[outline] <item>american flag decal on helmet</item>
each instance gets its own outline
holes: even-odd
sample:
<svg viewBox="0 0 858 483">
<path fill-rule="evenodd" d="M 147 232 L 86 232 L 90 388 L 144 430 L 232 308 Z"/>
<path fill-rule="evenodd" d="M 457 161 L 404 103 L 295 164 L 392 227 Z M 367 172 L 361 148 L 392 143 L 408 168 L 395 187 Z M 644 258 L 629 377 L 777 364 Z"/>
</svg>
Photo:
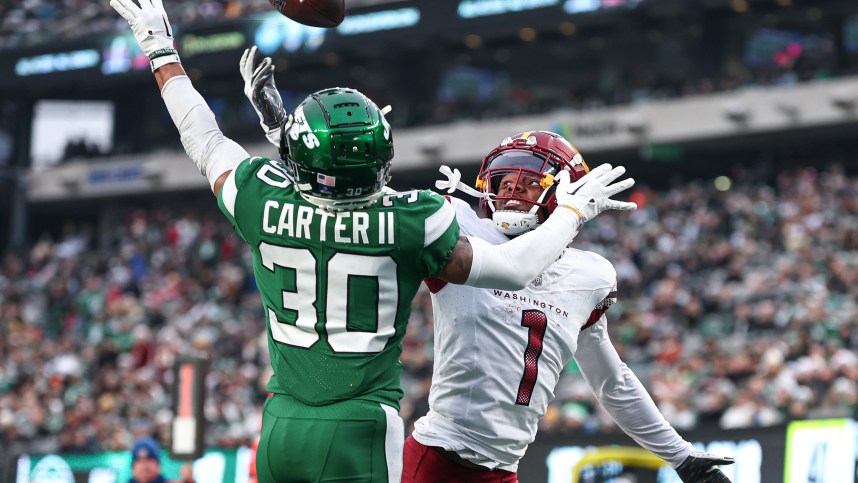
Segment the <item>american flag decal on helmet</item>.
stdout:
<svg viewBox="0 0 858 483">
<path fill-rule="evenodd" d="M 321 185 L 329 186 L 330 187 L 334 187 L 336 183 L 336 177 L 326 175 L 319 173 L 317 176 L 317 183 Z"/>
</svg>

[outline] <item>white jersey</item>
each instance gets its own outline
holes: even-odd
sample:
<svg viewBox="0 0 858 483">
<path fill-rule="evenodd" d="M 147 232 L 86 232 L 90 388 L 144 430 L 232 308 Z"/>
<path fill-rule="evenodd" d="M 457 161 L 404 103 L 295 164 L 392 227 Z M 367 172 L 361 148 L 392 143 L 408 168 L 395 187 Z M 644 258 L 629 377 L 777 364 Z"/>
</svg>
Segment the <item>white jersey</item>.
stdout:
<svg viewBox="0 0 858 483">
<path fill-rule="evenodd" d="M 415 423 L 414 438 L 424 445 L 444 447 L 475 463 L 488 467 L 516 471 L 518 461 L 535 438 L 538 422 L 545 414 L 561 372 L 576 352 L 577 341 L 582 328 L 602 315 L 593 311 L 614 289 L 616 274 L 612 264 L 598 254 L 567 248 L 562 256 L 524 289 L 516 292 L 430 282 L 435 318 L 434 369 L 429 400 L 430 412 Z M 496 245 L 509 240 L 498 232 L 490 220 L 480 219 L 467 203 L 452 197 L 462 235 L 475 236 Z"/>
</svg>

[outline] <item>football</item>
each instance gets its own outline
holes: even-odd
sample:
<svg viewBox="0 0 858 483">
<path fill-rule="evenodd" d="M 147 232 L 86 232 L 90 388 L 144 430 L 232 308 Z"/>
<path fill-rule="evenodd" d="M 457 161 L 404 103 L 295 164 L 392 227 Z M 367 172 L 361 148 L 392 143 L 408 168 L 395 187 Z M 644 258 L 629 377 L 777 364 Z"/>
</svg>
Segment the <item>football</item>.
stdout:
<svg viewBox="0 0 858 483">
<path fill-rule="evenodd" d="M 335 27 L 343 21 L 345 13 L 345 9 L 344 0 L 269 0 L 273 7 L 285 16 L 297 22 L 310 26 L 317 27 L 330 28 Z"/>
</svg>

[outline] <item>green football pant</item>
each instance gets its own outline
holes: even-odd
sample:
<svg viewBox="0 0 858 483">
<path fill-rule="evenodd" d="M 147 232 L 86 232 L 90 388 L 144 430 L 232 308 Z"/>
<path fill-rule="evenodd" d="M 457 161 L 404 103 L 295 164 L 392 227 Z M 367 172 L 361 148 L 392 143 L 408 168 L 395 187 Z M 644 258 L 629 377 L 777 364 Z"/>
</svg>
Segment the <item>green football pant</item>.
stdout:
<svg viewBox="0 0 858 483">
<path fill-rule="evenodd" d="M 288 396 L 276 394 L 268 398 L 264 406 L 262 429 L 256 460 L 258 483 L 360 482 L 387 483 L 401 481 L 404 438 L 403 422 L 395 409 L 378 403 L 356 400 L 346 401 L 324 406 L 308 406 Z"/>
</svg>

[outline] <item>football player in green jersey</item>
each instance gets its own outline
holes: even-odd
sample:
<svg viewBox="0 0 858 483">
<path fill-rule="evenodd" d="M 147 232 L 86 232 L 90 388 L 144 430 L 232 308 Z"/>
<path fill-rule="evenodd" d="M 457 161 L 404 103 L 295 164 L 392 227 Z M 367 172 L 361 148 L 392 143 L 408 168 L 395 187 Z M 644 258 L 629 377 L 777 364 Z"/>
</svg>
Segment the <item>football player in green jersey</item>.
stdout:
<svg viewBox="0 0 858 483">
<path fill-rule="evenodd" d="M 414 294 L 423 278 L 436 277 L 455 283 L 515 290 L 522 287 L 555 260 L 583 223 L 607 209 L 634 209 L 636 205 L 610 200 L 610 196 L 633 185 L 632 179 L 612 184 L 623 170 L 597 169 L 574 183 L 561 172 L 556 189 L 559 208 L 541 227 L 509 243 L 497 246 L 460 236 L 453 209 L 441 197 L 428 191 L 394 192 L 385 188 L 393 155 L 393 136 L 382 110 L 359 92 L 349 89 L 326 89 L 309 96 L 290 116 L 277 104 L 267 103 L 262 122 L 278 133 L 283 161 L 253 157 L 221 132 L 210 109 L 186 76 L 174 47 L 170 24 L 160 0 L 113 0 L 109 3 L 128 22 L 142 51 L 149 57 L 156 81 L 188 155 L 208 180 L 224 214 L 251 248 L 255 274 L 267 320 L 269 349 L 274 373 L 267 388 L 274 394 L 265 404 L 257 461 L 259 482 L 364 481 L 400 481 L 404 432 L 397 410 L 402 392 L 399 385 L 401 343 Z M 256 66 L 251 54 L 241 63 L 257 73 L 256 100 L 262 102 L 275 92 L 269 62 Z"/>
</svg>

